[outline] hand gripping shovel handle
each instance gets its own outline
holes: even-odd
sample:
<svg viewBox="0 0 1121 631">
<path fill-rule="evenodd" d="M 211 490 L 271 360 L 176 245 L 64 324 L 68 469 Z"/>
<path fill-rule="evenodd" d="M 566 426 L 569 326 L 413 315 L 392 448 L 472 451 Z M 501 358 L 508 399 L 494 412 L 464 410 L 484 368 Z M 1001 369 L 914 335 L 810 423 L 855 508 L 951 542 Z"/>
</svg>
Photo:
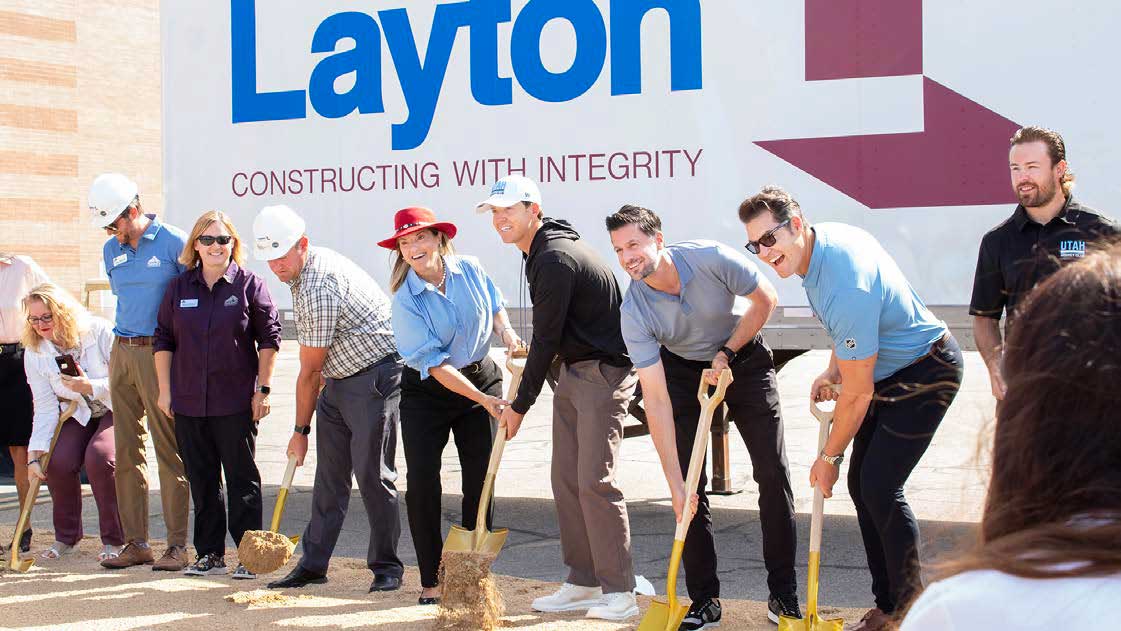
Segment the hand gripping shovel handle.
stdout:
<svg viewBox="0 0 1121 631">
<path fill-rule="evenodd" d="M 288 455 L 288 461 L 276 502 L 270 526 L 270 531 L 274 532 L 278 532 L 288 493 L 294 478 L 294 474 L 297 466 L 297 458 L 295 454 Z M 296 536 L 291 539 L 295 540 Z"/>
<path fill-rule="evenodd" d="M 473 532 L 474 538 L 473 547 L 477 549 L 481 548 L 487 533 L 486 526 L 486 517 L 492 497 L 493 485 L 506 443 L 506 428 L 499 418 L 499 424 L 496 430 L 484 483 L 481 493 L 475 528 Z M 511 356 L 507 361 L 506 365 L 512 376 L 508 396 L 512 398 L 516 396 L 524 368 L 524 361 L 515 361 L 515 357 Z M 516 355 L 523 355 L 524 351 L 520 352 L 516 351 Z"/>
<path fill-rule="evenodd" d="M 37 498 L 41 481 L 37 478 L 30 483 L 16 527 L 10 551 L 9 566 L 11 570 L 23 573 L 28 571 L 34 563 L 34 558 L 19 560 L 19 542 L 29 522 L 31 512 Z M 53 434 L 49 449 L 40 459 L 40 467 L 45 472 L 64 423 L 71 418 L 77 409 L 77 402 L 72 400 L 65 411 L 60 414 L 59 419 Z"/>
</svg>

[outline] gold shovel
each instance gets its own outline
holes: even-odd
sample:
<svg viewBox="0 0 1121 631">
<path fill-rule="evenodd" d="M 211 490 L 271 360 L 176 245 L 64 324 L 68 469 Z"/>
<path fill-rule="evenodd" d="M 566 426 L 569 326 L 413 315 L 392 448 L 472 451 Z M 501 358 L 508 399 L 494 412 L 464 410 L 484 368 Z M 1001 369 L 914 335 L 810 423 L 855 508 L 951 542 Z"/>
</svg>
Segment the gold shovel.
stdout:
<svg viewBox="0 0 1121 631">
<path fill-rule="evenodd" d="M 296 544 L 299 540 L 299 534 L 288 537 L 279 534 L 279 528 L 285 505 L 297 465 L 297 458 L 295 454 L 290 454 L 275 505 L 269 531 L 250 530 L 244 533 L 238 549 L 239 559 L 247 569 L 256 574 L 268 574 L 280 568 L 289 560 Z M 283 554 L 262 554 L 262 550 L 271 550 L 279 553 L 283 547 Z"/>
<path fill-rule="evenodd" d="M 26 559 L 19 559 L 19 541 L 30 520 L 30 515 L 37 498 L 41 481 L 37 478 L 31 481 L 15 531 L 10 551 L 9 568 L 15 572 L 26 573 L 36 562 L 33 556 Z M 77 401 L 70 401 L 66 410 L 61 413 L 52 438 L 49 451 L 41 456 L 40 461 L 41 471 L 46 472 L 49 460 L 59 437 L 63 424 L 72 417 L 77 409 Z"/>
<path fill-rule="evenodd" d="M 719 377 L 715 393 L 710 397 L 708 393 L 708 384 L 705 379 L 712 371 L 704 370 L 698 389 L 698 399 L 701 405 L 700 417 L 691 454 L 685 483 L 686 495 L 685 513 L 677 524 L 669 564 L 667 579 L 667 600 L 655 599 L 638 627 L 638 631 L 677 631 L 688 610 L 688 605 L 678 603 L 676 592 L 676 581 L 687 531 L 692 520 L 691 499 L 697 488 L 707 449 L 712 419 L 715 411 L 722 401 L 726 390 L 732 381 L 731 371 L 724 368 Z"/>
<path fill-rule="evenodd" d="M 843 631 L 843 619 L 820 619 L 817 609 L 818 601 L 820 556 L 823 522 L 824 495 L 820 487 L 815 487 L 811 525 L 807 587 L 807 605 L 806 614 L 803 619 L 794 619 L 781 616 L 778 627 L 779 631 Z M 811 413 L 816 417 L 820 424 L 817 454 L 821 453 L 828 437 L 833 415 L 832 411 L 823 410 L 811 399 Z M 830 387 L 836 392 L 840 391 L 839 386 L 835 385 Z"/>
<path fill-rule="evenodd" d="M 473 552 L 497 555 L 503 546 L 509 531 L 504 528 L 491 532 L 486 529 L 486 517 L 491 499 L 493 486 L 506 441 L 505 425 L 500 424 L 496 431 L 485 479 L 480 499 L 475 529 L 469 530 L 453 524 L 444 543 L 443 552 Z M 508 396 L 515 398 L 526 363 L 528 352 L 525 348 L 518 348 L 507 358 L 506 366 L 512 375 Z"/>
</svg>

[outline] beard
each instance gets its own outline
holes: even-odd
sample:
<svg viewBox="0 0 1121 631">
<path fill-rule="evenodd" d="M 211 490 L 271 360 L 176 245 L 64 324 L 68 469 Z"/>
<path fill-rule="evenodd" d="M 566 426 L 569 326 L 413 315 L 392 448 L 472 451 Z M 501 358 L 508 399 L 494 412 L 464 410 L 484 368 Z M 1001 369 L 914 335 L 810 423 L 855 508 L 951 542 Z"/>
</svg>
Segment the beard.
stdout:
<svg viewBox="0 0 1121 631">
<path fill-rule="evenodd" d="M 1059 186 L 1053 183 L 1045 183 L 1036 186 L 1028 191 L 1024 192 L 1017 191 L 1018 200 L 1021 205 L 1028 208 L 1035 208 L 1045 206 L 1053 200 L 1058 190 Z"/>
</svg>

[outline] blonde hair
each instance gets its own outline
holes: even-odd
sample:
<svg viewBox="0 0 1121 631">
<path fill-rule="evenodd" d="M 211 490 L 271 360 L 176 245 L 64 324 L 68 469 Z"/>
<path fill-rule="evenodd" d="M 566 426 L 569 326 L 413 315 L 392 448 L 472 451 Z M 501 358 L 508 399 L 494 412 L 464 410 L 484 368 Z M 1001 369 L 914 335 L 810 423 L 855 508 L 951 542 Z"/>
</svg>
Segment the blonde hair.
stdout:
<svg viewBox="0 0 1121 631">
<path fill-rule="evenodd" d="M 244 264 L 245 254 L 241 246 L 241 239 L 229 216 L 220 211 L 207 211 L 202 214 L 196 222 L 188 238 L 178 261 L 190 269 L 196 267 L 200 263 L 200 258 L 194 246 L 199 236 L 215 222 L 221 222 L 233 239 L 232 244 L 231 259 L 240 266 Z"/>
<path fill-rule="evenodd" d="M 60 349 L 70 349 L 80 346 L 80 336 L 88 327 L 89 314 L 83 306 L 69 293 L 57 285 L 47 282 L 34 287 L 23 300 L 24 328 L 21 341 L 25 348 L 33 349 L 38 347 L 40 340 L 44 339 L 26 319 L 30 311 L 30 302 L 37 301 L 43 303 L 52 315 L 53 341 Z"/>
<path fill-rule="evenodd" d="M 391 253 L 392 267 L 390 281 L 391 293 L 396 293 L 404 283 L 408 273 L 411 268 L 405 259 L 401 256 L 399 246 Z M 429 231 L 436 235 L 439 239 L 438 251 L 441 256 L 445 256 L 454 254 L 454 250 L 451 241 L 443 231 L 438 230 L 431 228 L 425 228 Z"/>
</svg>

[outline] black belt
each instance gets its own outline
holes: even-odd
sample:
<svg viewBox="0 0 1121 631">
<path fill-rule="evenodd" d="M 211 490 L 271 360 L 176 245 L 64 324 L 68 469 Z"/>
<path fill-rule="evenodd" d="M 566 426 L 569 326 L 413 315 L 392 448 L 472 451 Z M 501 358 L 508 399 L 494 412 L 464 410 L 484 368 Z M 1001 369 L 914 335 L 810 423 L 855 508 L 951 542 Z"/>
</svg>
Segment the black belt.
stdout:
<svg viewBox="0 0 1121 631">
<path fill-rule="evenodd" d="M 7 344 L 0 344 L 0 355 L 12 354 L 16 354 L 24 347 L 18 342 Z"/>
</svg>

